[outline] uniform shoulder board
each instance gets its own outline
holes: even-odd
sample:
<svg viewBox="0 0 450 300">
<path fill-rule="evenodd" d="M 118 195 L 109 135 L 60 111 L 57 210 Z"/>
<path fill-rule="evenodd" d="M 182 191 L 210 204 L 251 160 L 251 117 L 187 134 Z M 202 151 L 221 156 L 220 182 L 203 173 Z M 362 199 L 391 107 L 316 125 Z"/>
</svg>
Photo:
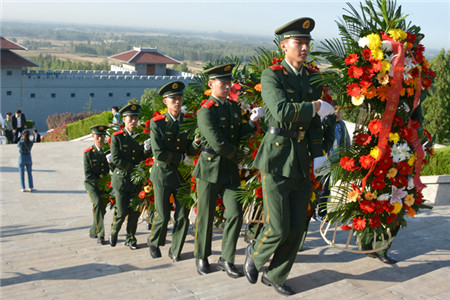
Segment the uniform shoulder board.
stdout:
<svg viewBox="0 0 450 300">
<path fill-rule="evenodd" d="M 167 117 L 163 114 L 156 116 L 151 119 L 154 121 L 154 122 L 165 119 Z"/>
<path fill-rule="evenodd" d="M 310 66 L 304 65 L 306 69 L 314 73 L 319 73 L 319 70 L 314 68 Z"/>
<path fill-rule="evenodd" d="M 210 109 L 211 106 L 214 105 L 215 101 L 211 99 L 211 100 L 208 101 L 202 105 L 204 107 L 208 109 Z"/>
<path fill-rule="evenodd" d="M 94 148 L 92 146 L 84 150 L 84 153 L 86 153 L 92 150 Z"/>
<path fill-rule="evenodd" d="M 113 135 L 116 136 L 123 133 L 124 131 L 125 130 L 120 130 L 115 132 L 114 131 Z"/>
</svg>

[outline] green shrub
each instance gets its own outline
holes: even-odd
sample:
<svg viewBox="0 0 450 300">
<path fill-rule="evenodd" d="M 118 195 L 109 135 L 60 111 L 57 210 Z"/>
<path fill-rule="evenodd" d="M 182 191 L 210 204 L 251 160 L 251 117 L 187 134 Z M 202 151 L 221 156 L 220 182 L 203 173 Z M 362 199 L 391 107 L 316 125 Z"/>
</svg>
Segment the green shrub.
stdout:
<svg viewBox="0 0 450 300">
<path fill-rule="evenodd" d="M 27 120 L 26 123 L 26 125 L 28 129 L 32 129 L 34 126 L 34 121 L 31 120 Z"/>
<path fill-rule="evenodd" d="M 87 135 L 91 133 L 90 127 L 96 125 L 107 125 L 111 123 L 112 119 L 112 111 L 105 111 L 100 114 L 89 117 L 75 122 L 71 124 L 67 125 L 66 132 L 68 139 L 71 140 Z"/>
<path fill-rule="evenodd" d="M 445 148 L 439 148 L 435 149 L 435 153 L 429 160 L 427 165 L 423 165 L 423 169 L 420 175 L 446 175 L 450 174 L 450 146 Z"/>
</svg>

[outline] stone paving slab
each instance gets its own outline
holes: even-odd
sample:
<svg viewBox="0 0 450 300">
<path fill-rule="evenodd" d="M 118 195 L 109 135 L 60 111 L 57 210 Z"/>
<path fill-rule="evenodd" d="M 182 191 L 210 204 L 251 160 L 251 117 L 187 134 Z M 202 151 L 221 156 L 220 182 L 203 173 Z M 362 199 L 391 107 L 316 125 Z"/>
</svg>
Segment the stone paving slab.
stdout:
<svg viewBox="0 0 450 300">
<path fill-rule="evenodd" d="M 171 236 L 169 232 L 166 245 L 160 249 L 164 257 L 151 260 L 146 242 L 149 233 L 145 223 L 139 223 L 137 237 L 140 249 L 133 251 L 123 245 L 125 235 L 122 227 L 117 246 L 99 245 L 87 235 L 92 222 L 91 205 L 82 185 L 84 179 L 82 158 L 83 150 L 93 142 L 85 141 L 36 144 L 33 148 L 33 175 L 37 192 L 19 192 L 19 177 L 17 167 L 18 150 L 15 145 L 0 145 L 1 219 L 1 234 L 0 238 L 1 266 L 0 299 L 96 299 L 101 298 L 120 299 L 277 299 L 282 297 L 260 282 L 250 285 L 245 278 L 231 279 L 224 272 L 218 271 L 200 277 L 196 272 L 193 250 L 193 237 L 188 235 L 182 255 L 182 261 L 174 263 L 167 257 Z M 397 265 L 389 266 L 360 254 L 349 253 L 326 245 L 319 234 L 319 222 L 312 222 L 303 251 L 299 253 L 287 282 L 297 293 L 290 298 L 322 299 L 450 299 L 450 290 L 447 286 L 450 278 L 450 205 L 437 205 L 432 210 L 426 211 L 409 220 L 408 227 L 401 230 L 390 251 L 390 255 L 400 261 Z M 213 253 L 209 260 L 214 269 L 220 255 L 221 233 L 215 233 L 213 244 Z M 240 238 L 237 245 L 236 266 L 241 267 L 244 261 L 246 243 Z M 107 236 L 112 219 L 112 211 L 108 210 L 105 221 Z"/>
</svg>

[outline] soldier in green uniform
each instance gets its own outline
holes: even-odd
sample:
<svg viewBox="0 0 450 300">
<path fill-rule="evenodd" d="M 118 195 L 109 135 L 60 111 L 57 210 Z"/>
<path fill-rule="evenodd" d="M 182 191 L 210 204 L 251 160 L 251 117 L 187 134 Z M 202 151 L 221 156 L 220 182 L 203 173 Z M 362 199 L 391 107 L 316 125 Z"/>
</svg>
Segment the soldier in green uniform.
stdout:
<svg viewBox="0 0 450 300">
<path fill-rule="evenodd" d="M 242 225 L 242 205 L 236 199 L 236 193 L 240 183 L 238 149 L 240 140 L 254 131 L 254 123 L 260 116 L 257 112 L 252 115 L 252 125 L 243 121 L 239 104 L 227 99 L 232 85 L 232 70 L 235 64 L 228 64 L 211 68 L 204 71 L 209 77 L 208 85 L 213 90 L 209 99 L 200 109 L 198 113 L 198 127 L 203 138 L 202 142 L 203 150 L 192 175 L 197 178 L 197 187 L 198 197 L 195 242 L 195 249 L 194 254 L 196 258 L 197 271 L 201 275 L 211 272 L 208 258 L 211 254 L 211 245 L 214 215 L 218 196 L 221 195 L 225 208 L 224 216 L 226 222 L 223 234 L 222 247 L 222 254 L 218 262 L 218 268 L 226 272 L 233 279 L 244 275 L 234 266 L 236 245 Z"/>
<path fill-rule="evenodd" d="M 183 91 L 185 87 L 184 82 L 176 81 L 167 84 L 160 89 L 158 94 L 163 96 L 163 101 L 167 108 L 167 112 L 152 119 L 150 127 L 151 131 L 151 143 L 152 149 L 155 159 L 151 172 L 150 179 L 154 186 L 154 190 L 156 211 L 154 215 L 152 223 L 151 234 L 148 238 L 148 243 L 150 250 L 150 255 L 154 258 L 161 257 L 159 246 L 164 246 L 165 244 L 168 223 L 170 219 L 170 196 L 173 195 L 176 207 L 175 216 L 175 222 L 172 235 L 172 243 L 168 253 L 169 257 L 175 262 L 179 261 L 181 253 L 189 226 L 188 213 L 190 211 L 179 202 L 176 195 L 178 189 L 184 181 L 178 169 L 179 165 L 184 161 L 185 154 L 194 155 L 199 152 L 201 139 L 194 140 L 188 137 L 189 133 L 187 130 L 180 130 L 180 126 L 184 121 L 184 117 L 181 111 L 183 100 Z"/>
<path fill-rule="evenodd" d="M 288 23 L 274 32 L 282 38 L 280 45 L 285 53 L 285 59 L 281 62 L 281 66 L 269 68 L 263 71 L 261 79 L 262 92 L 267 130 L 253 165 L 261 171 L 263 194 L 263 203 L 265 215 L 265 224 L 254 243 L 249 244 L 246 250 L 246 259 L 244 265 L 244 272 L 249 282 L 256 283 L 259 269 L 273 256 L 269 266 L 263 273 L 262 283 L 273 287 L 279 294 L 288 295 L 295 293 L 285 283 L 296 256 L 306 223 L 308 204 L 311 194 L 311 189 L 309 176 L 311 155 L 314 159 L 315 170 L 324 160 L 322 146 L 323 137 L 319 115 L 323 116 L 335 112 L 331 105 L 319 99 L 322 93 L 322 86 L 314 86 L 309 82 L 317 74 L 304 66 L 310 49 L 311 31 L 314 27 L 314 21 L 310 18 L 301 18 Z"/>
<path fill-rule="evenodd" d="M 140 109 L 140 105 L 136 104 L 128 104 L 119 111 L 123 116 L 123 120 L 125 128 L 114 133 L 111 139 L 111 158 L 112 162 L 115 167 L 112 177 L 111 185 L 115 192 L 116 198 L 116 209 L 111 228 L 110 237 L 110 244 L 112 247 L 116 246 L 118 234 L 125 219 L 128 216 L 127 226 L 126 231 L 127 233 L 125 245 L 130 247 L 133 250 L 138 249 L 137 242 L 135 235 L 139 216 L 139 212 L 130 207 L 130 203 L 132 198 L 137 196 L 138 192 L 131 180 L 131 174 L 138 163 L 151 155 L 151 149 L 149 140 L 147 140 L 143 146 L 134 140 L 135 133 L 134 130 L 138 123 L 138 117 Z"/>
<path fill-rule="evenodd" d="M 103 150 L 104 140 L 107 126 L 99 125 L 90 127 L 92 131 L 92 137 L 94 140 L 94 145 L 84 150 L 84 159 L 85 187 L 91 201 L 93 208 L 93 223 L 90 229 L 89 237 L 93 238 L 97 238 L 97 242 L 101 244 L 105 243 L 104 217 L 107 203 L 101 197 L 101 192 L 98 187 L 98 181 L 108 175 L 110 168 Z"/>
</svg>

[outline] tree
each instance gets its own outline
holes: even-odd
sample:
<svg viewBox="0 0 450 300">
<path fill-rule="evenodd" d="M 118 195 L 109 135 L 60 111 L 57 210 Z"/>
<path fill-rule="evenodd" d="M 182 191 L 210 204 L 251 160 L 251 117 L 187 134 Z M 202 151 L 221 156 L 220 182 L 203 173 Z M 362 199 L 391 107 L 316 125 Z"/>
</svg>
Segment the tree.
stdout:
<svg viewBox="0 0 450 300">
<path fill-rule="evenodd" d="M 450 145 L 450 65 L 450 50 L 446 54 L 444 49 L 442 49 L 438 56 L 431 63 L 433 69 L 437 75 L 430 92 L 423 102 L 424 122 L 424 126 L 432 135 L 436 135 L 436 143 Z"/>
</svg>

